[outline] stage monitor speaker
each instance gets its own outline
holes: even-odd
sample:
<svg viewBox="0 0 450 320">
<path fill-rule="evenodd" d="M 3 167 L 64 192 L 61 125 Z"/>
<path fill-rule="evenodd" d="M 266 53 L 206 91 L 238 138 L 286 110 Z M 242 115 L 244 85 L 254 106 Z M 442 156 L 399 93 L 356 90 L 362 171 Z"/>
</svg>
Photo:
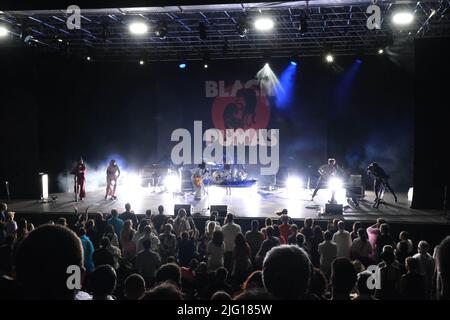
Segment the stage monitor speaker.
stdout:
<svg viewBox="0 0 450 320">
<path fill-rule="evenodd" d="M 226 205 L 211 205 L 210 208 L 210 213 L 215 211 L 218 212 L 218 216 L 221 217 L 225 217 L 227 215 L 228 211 L 228 206 Z"/>
<path fill-rule="evenodd" d="M 193 190 L 192 179 L 191 181 L 192 175 L 192 174 L 190 170 L 182 170 L 181 173 L 181 191 L 191 191 Z"/>
<path fill-rule="evenodd" d="M 280 167 L 276 175 L 276 186 L 279 187 L 286 187 L 288 178 L 289 176 L 289 172 L 288 167 Z"/>
<path fill-rule="evenodd" d="M 192 205 L 188 204 L 175 204 L 174 207 L 174 215 L 175 217 L 178 216 L 178 211 L 181 209 L 185 209 L 187 216 L 191 216 L 193 212 L 193 210 Z"/>
<path fill-rule="evenodd" d="M 343 205 L 341 204 L 333 204 L 327 203 L 325 206 L 325 214 L 337 214 L 341 215 L 343 212 Z"/>
<path fill-rule="evenodd" d="M 346 197 L 349 198 L 353 197 L 364 198 L 365 194 L 365 190 L 364 186 L 348 186 L 346 189 Z"/>
<path fill-rule="evenodd" d="M 362 175 L 350 175 L 350 185 L 353 186 L 361 186 L 362 184 Z"/>
</svg>

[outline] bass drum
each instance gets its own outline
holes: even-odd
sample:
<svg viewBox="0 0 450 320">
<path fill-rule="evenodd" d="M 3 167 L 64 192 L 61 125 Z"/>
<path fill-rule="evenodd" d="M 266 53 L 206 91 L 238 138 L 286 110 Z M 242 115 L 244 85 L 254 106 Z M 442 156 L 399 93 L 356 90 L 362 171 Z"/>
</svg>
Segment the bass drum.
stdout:
<svg viewBox="0 0 450 320">
<path fill-rule="evenodd" d="M 235 180 L 240 182 L 245 181 L 248 177 L 248 173 L 246 171 L 242 170 L 237 170 L 235 174 L 234 173 L 234 178 Z"/>
<path fill-rule="evenodd" d="M 226 182 L 230 180 L 230 175 L 228 172 L 220 171 L 215 171 L 212 175 L 212 179 L 211 179 L 213 184 L 221 184 Z"/>
</svg>

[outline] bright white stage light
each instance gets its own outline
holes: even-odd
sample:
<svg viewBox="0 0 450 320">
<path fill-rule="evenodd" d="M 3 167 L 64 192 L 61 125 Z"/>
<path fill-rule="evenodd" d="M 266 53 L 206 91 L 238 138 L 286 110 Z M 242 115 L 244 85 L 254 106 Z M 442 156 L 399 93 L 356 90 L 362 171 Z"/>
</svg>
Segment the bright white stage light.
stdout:
<svg viewBox="0 0 450 320">
<path fill-rule="evenodd" d="M 410 188 L 409 188 L 407 196 L 408 197 L 408 201 L 411 202 L 413 200 L 414 188 L 412 187 Z"/>
<path fill-rule="evenodd" d="M 286 187 L 289 193 L 290 192 L 300 192 L 300 189 L 303 188 L 303 183 L 301 179 L 297 177 L 289 177 L 286 182 Z"/>
<path fill-rule="evenodd" d="M 337 178 L 331 178 L 328 183 L 328 187 L 333 191 L 335 191 L 339 190 L 343 188 L 343 181 L 341 179 Z"/>
<path fill-rule="evenodd" d="M 141 186 L 141 179 L 139 175 L 138 174 L 130 173 L 124 177 L 124 188 L 125 188 L 131 191 L 131 190 L 135 190 L 140 188 Z"/>
<path fill-rule="evenodd" d="M 144 65 L 144 60 L 140 60 L 139 63 L 140 65 Z"/>
<path fill-rule="evenodd" d="M 394 14 L 392 20 L 394 24 L 399 25 L 406 25 L 410 24 L 413 20 L 414 17 L 412 13 L 408 12 L 398 12 Z"/>
<path fill-rule="evenodd" d="M 380 48 L 378 51 L 378 55 L 379 53 L 380 55 L 384 53 L 384 50 Z"/>
<path fill-rule="evenodd" d="M 327 54 L 325 58 L 328 63 L 332 63 L 334 60 L 334 59 L 333 55 L 329 54 Z"/>
<path fill-rule="evenodd" d="M 8 32 L 8 31 L 9 30 L 4 27 L 0 27 L 0 37 L 4 37 L 7 36 Z"/>
<path fill-rule="evenodd" d="M 256 29 L 262 31 L 266 31 L 271 30 L 274 26 L 274 21 L 270 18 L 266 17 L 262 17 L 255 20 L 254 25 Z"/>
<path fill-rule="evenodd" d="M 42 193 L 42 199 L 48 199 L 49 195 L 48 188 L 48 175 L 46 174 L 41 174 Z"/>
<path fill-rule="evenodd" d="M 180 190 L 180 180 L 177 176 L 173 175 L 170 175 L 166 176 L 163 182 L 164 185 L 166 189 L 170 192 L 175 192 L 178 190 Z"/>
<path fill-rule="evenodd" d="M 143 34 L 147 33 L 148 29 L 148 27 L 145 23 L 141 22 L 134 22 L 129 25 L 129 31 L 134 34 Z"/>
</svg>

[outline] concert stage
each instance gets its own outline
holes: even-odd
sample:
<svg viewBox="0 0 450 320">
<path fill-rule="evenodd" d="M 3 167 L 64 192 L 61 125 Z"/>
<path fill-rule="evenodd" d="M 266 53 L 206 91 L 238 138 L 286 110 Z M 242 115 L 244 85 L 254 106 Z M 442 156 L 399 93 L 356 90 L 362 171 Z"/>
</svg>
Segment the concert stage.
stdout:
<svg viewBox="0 0 450 320">
<path fill-rule="evenodd" d="M 80 213 L 89 208 L 89 213 L 101 212 L 106 213 L 115 207 L 120 212 L 124 211 L 124 206 L 128 201 L 136 214 L 143 215 L 148 208 L 157 213 L 157 207 L 162 204 L 166 210 L 166 214 L 173 214 L 174 204 L 189 204 L 193 206 L 195 216 L 209 216 L 208 208 L 212 205 L 228 205 L 228 211 L 234 214 L 238 218 L 264 218 L 268 217 L 277 218 L 277 213 L 284 208 L 288 209 L 289 214 L 294 220 L 309 217 L 319 220 L 327 220 L 338 218 L 350 221 L 359 221 L 369 223 L 380 217 L 386 218 L 390 223 L 409 224 L 427 224 L 450 225 L 448 217 L 443 210 L 417 210 L 411 209 L 406 194 L 400 194 L 398 203 L 394 204 L 390 194 L 385 194 L 385 199 L 389 204 L 383 204 L 377 209 L 372 208 L 374 197 L 373 192 L 368 191 L 358 207 L 349 204 L 345 196 L 345 190 L 338 191 L 336 196 L 339 203 L 344 204 L 344 211 L 342 215 L 332 215 L 322 213 L 324 207 L 329 198 L 329 190 L 320 190 L 314 201 L 310 201 L 312 190 L 300 190 L 294 193 L 281 189 L 271 191 L 267 190 L 258 190 L 254 187 L 250 188 L 232 188 L 231 195 L 226 195 L 226 188 L 214 187 L 209 187 L 208 194 L 199 201 L 195 201 L 191 193 L 179 194 L 151 192 L 144 188 L 125 193 L 123 189 L 118 188 L 118 200 L 104 200 L 104 189 L 88 192 L 86 200 L 76 203 L 73 194 L 69 193 L 54 194 L 57 198 L 55 202 L 45 203 L 40 203 L 36 200 L 14 200 L 9 203 L 10 210 L 15 211 L 18 216 L 23 215 L 45 221 L 51 216 L 73 214 L 75 205 Z"/>
</svg>

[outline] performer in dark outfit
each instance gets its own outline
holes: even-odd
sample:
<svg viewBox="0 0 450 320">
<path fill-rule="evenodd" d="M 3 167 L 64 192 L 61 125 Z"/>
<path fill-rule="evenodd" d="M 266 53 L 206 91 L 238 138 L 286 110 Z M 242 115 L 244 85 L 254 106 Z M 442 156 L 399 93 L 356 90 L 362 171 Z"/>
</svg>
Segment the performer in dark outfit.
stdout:
<svg viewBox="0 0 450 320">
<path fill-rule="evenodd" d="M 328 159 L 328 164 L 322 165 L 318 170 L 320 176 L 317 182 L 317 185 L 313 193 L 311 201 L 312 199 L 313 201 L 319 189 L 323 188 L 330 178 L 337 175 L 338 171 L 338 168 L 336 164 L 336 160 L 332 158 Z M 332 190 L 332 197 L 331 202 L 334 202 L 335 196 L 335 191 Z"/>
<path fill-rule="evenodd" d="M 111 196 L 111 199 L 118 199 L 115 195 L 117 185 L 117 181 L 121 173 L 119 167 L 116 162 L 115 160 L 111 160 L 109 165 L 107 169 L 107 183 L 105 199 L 107 199 L 108 195 Z"/>
<path fill-rule="evenodd" d="M 367 174 L 374 177 L 374 190 L 376 198 L 373 207 L 378 208 L 383 199 L 384 193 L 387 188 L 392 194 L 394 198 L 395 202 L 397 202 L 397 197 L 394 191 L 387 181 L 389 177 L 383 169 L 375 162 L 373 162 L 368 166 L 367 170 Z"/>
<path fill-rule="evenodd" d="M 75 175 L 74 176 L 74 183 L 75 201 L 82 200 L 85 198 L 85 187 L 86 181 L 85 177 L 86 173 L 86 167 L 82 158 L 80 158 L 80 159 L 76 166 L 72 169 L 71 174 Z"/>
</svg>

